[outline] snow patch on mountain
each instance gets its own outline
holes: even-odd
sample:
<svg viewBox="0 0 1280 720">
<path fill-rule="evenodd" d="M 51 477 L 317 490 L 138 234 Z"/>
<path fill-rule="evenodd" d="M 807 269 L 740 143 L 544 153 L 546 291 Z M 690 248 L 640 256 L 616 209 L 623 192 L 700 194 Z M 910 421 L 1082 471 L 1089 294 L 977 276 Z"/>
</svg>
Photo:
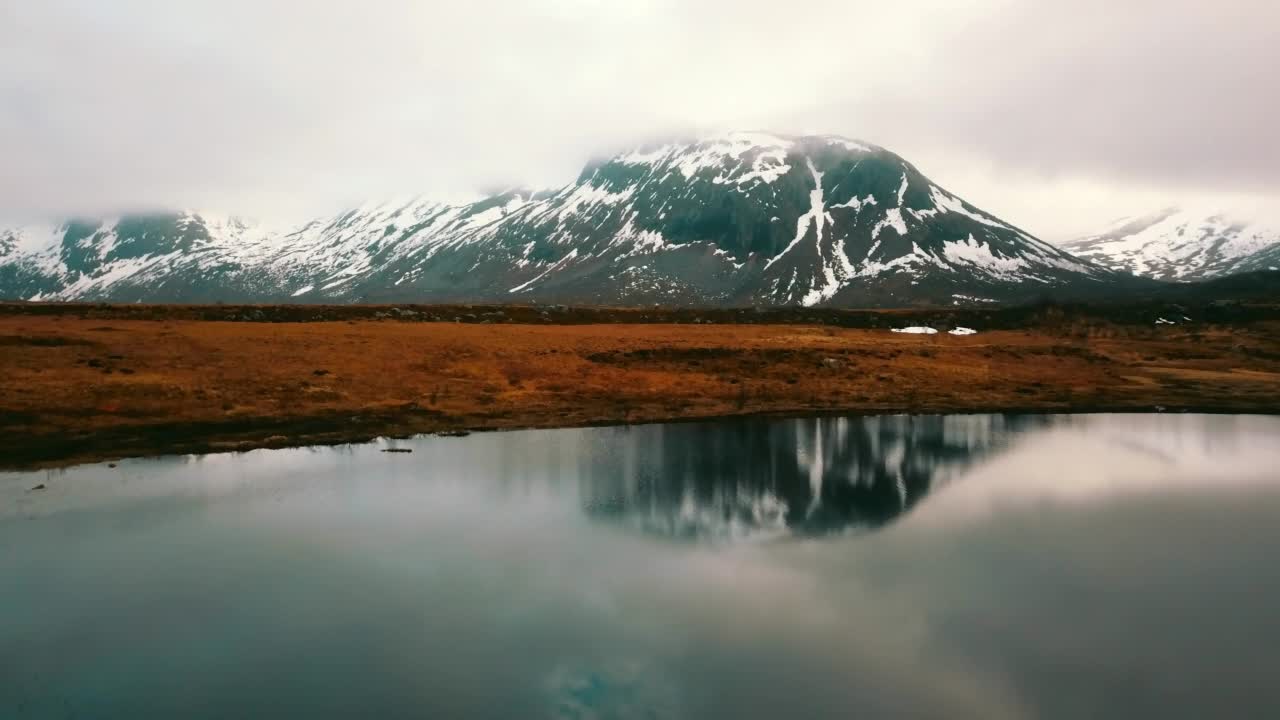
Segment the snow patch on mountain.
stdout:
<svg viewBox="0 0 1280 720">
<path fill-rule="evenodd" d="M 831 205 L 828 209 L 848 208 L 853 209 L 856 213 L 861 211 L 863 207 L 876 205 L 877 201 L 873 195 L 868 195 L 864 197 L 855 196 L 844 202 Z"/>
<path fill-rule="evenodd" d="M 1122 218 L 1100 232 L 1065 243 L 1063 248 L 1081 257 L 1118 269 L 1145 276 L 1168 280 L 1191 280 L 1212 278 L 1251 269 L 1248 259 L 1280 245 L 1280 227 L 1234 218 L 1224 213 L 1169 208 L 1138 218 Z"/>
<path fill-rule="evenodd" d="M 787 151 L 786 147 L 773 147 L 759 153 L 751 166 L 751 171 L 737 178 L 736 185 L 743 186 L 755 181 L 771 184 L 790 171 L 791 166 L 786 163 Z"/>
<path fill-rule="evenodd" d="M 206 211 L 0 232 L 0 285 L 0 295 L 61 298 L 230 299 L 353 301 L 398 298 L 451 301 L 521 299 L 608 303 L 721 303 L 798 304 L 904 302 L 931 294 L 950 304 L 953 291 L 991 298 L 1030 293 L 1025 287 L 1080 282 L 1107 274 L 982 212 L 937 187 L 902 158 L 874 145 L 832 136 L 793 137 L 762 133 L 730 133 L 710 138 L 639 148 L 589 166 L 572 183 L 547 191 L 508 190 L 471 202 L 440 202 L 412 195 L 369 204 L 291 228 L 274 228 Z"/>
<path fill-rule="evenodd" d="M 935 185 L 930 184 L 930 198 L 933 208 L 927 210 L 913 211 L 914 215 L 919 218 L 929 217 L 941 213 L 954 213 L 959 214 L 986 225 L 993 227 L 1012 230 L 1012 227 L 983 213 L 972 211 L 965 207 L 964 202 Z"/>
<path fill-rule="evenodd" d="M 584 210 L 602 206 L 614 206 L 625 202 L 634 194 L 634 187 L 618 192 L 611 192 L 607 189 L 589 184 L 585 184 L 574 189 L 562 202 L 562 207 L 556 215 L 561 221 Z M 501 218 L 501 209 L 494 208 L 499 211 Z"/>
<path fill-rule="evenodd" d="M 822 231 L 829 217 L 824 204 L 822 181 L 822 174 L 818 172 L 812 161 L 807 159 L 807 166 L 814 183 L 814 189 L 810 191 L 810 209 L 797 219 L 795 236 L 783 250 L 768 261 L 765 266 L 766 270 L 779 260 L 788 255 L 803 239 L 812 225 L 815 235 L 815 242 L 820 246 L 822 238 Z"/>
<path fill-rule="evenodd" d="M 816 247 L 819 257 L 821 275 L 823 284 L 813 288 L 801 298 L 801 304 L 805 306 L 813 306 L 830 299 L 841 289 L 845 280 L 854 274 L 854 270 L 848 259 L 843 240 L 837 240 L 833 245 L 831 257 L 825 256 L 822 251 L 823 230 L 830 224 L 834 227 L 834 220 L 824 205 L 824 194 L 822 182 L 823 174 L 816 169 L 812 159 L 805 159 L 816 188 L 810 193 L 811 209 L 797 222 L 797 237 L 792 246 L 805 234 L 811 222 L 814 229 Z"/>
<path fill-rule="evenodd" d="M 941 266 L 941 261 L 923 250 L 917 244 L 913 243 L 910 252 L 895 258 L 885 261 L 876 261 L 869 258 L 860 265 L 854 274 L 855 277 L 864 278 L 872 278 L 899 271 L 918 271 L 930 266 Z"/>
<path fill-rule="evenodd" d="M 66 226 L 46 225 L 24 226 L 0 232 L 0 261 L 11 261 L 24 263 L 36 271 L 47 274 L 59 273 L 63 270 L 59 256 Z"/>
<path fill-rule="evenodd" d="M 980 271 L 1002 278 L 1014 277 L 1018 272 L 1027 268 L 1028 262 L 1022 258 L 1006 257 L 995 254 L 989 245 L 978 242 L 971 233 L 966 239 L 959 241 L 945 241 L 942 246 L 942 253 L 949 260 L 955 263 L 971 266 Z"/>
<path fill-rule="evenodd" d="M 547 276 L 556 269 L 572 261 L 578 257 L 578 249 L 573 249 L 558 261 L 552 264 L 545 270 L 537 276 L 528 281 L 510 289 L 508 293 L 518 293 L 524 291 Z"/>
<path fill-rule="evenodd" d="M 873 239 L 878 238 L 881 232 L 887 228 L 895 230 L 899 235 L 904 237 L 908 235 L 908 230 L 906 222 L 903 216 L 901 208 L 892 208 L 885 211 L 884 218 L 873 229 L 871 235 Z"/>
<path fill-rule="evenodd" d="M 612 245 L 625 248 L 617 257 L 617 261 L 640 255 L 654 254 L 681 246 L 670 242 L 658 231 L 637 229 L 634 223 L 634 218 L 629 218 L 623 227 L 614 238 Z"/>
</svg>

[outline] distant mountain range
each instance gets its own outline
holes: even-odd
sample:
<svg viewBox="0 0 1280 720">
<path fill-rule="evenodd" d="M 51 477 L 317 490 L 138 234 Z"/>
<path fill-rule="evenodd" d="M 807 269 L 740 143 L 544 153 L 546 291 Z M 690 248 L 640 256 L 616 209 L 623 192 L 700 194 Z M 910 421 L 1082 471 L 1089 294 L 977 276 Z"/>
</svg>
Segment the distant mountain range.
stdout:
<svg viewBox="0 0 1280 720">
<path fill-rule="evenodd" d="M 645 147 L 589 164 L 575 181 L 553 191 L 510 190 L 469 204 L 442 204 L 419 198 L 372 204 L 294 228 L 274 229 L 203 211 L 147 215 L 0 230 L 0 298 L 174 302 L 378 302 L 547 302 L 616 305 L 777 305 L 888 306 L 1024 301 L 1055 293 L 1084 294 L 1134 282 L 1131 276 L 1073 256 L 969 204 L 931 181 L 906 160 L 880 147 L 839 137 L 733 133 L 717 137 Z"/>
<path fill-rule="evenodd" d="M 1172 207 L 1146 216 L 1120 219 L 1099 233 L 1065 243 L 1063 247 L 1077 256 L 1117 270 L 1162 280 L 1178 281 L 1201 280 L 1254 271 L 1280 269 L 1280 227 L 1242 221 L 1220 213 L 1197 213 Z"/>
</svg>

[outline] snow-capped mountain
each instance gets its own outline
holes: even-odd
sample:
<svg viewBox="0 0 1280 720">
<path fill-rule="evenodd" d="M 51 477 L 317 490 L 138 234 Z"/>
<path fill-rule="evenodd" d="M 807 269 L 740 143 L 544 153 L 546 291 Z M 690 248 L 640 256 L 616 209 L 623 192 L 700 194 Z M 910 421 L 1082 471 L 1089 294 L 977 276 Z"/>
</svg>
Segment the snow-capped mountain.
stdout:
<svg viewBox="0 0 1280 720">
<path fill-rule="evenodd" d="M 1242 221 L 1220 213 L 1205 213 L 1169 208 L 1147 216 L 1121 219 L 1099 233 L 1065 243 L 1063 247 L 1074 254 L 1114 269 L 1163 280 L 1198 280 L 1280 266 L 1280 227 Z"/>
<path fill-rule="evenodd" d="M 260 273 L 279 256 L 279 233 L 241 220 L 208 213 L 176 213 L 131 216 L 102 221 L 72 221 L 56 226 L 28 226 L 0 232 L 0 297 L 35 299 L 159 299 L 179 301 L 193 301 L 270 296 L 278 292 L 279 282 Z"/>
<path fill-rule="evenodd" d="M 468 204 L 444 204 L 416 198 L 373 204 L 290 229 L 272 229 L 207 213 L 181 213 L 0 231 L 0 297 L 132 301 L 543 301 L 603 304 L 903 305 L 912 303 L 1031 299 L 1054 289 L 1094 287 L 1121 280 L 1115 273 L 1074 257 L 978 209 L 931 182 L 907 161 L 880 147 L 835 136 L 788 137 L 758 133 L 733 133 L 713 138 L 645 147 L 590 164 L 574 182 L 551 192 L 508 191 Z"/>
</svg>

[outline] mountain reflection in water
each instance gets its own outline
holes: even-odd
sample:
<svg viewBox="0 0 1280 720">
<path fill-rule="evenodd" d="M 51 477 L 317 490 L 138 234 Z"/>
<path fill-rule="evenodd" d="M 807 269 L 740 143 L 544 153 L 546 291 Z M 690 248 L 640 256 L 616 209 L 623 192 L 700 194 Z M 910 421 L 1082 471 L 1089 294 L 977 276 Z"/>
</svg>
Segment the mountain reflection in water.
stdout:
<svg viewBox="0 0 1280 720">
<path fill-rule="evenodd" d="M 593 517 L 626 523 L 657 534 L 681 538 L 726 539 L 783 534 L 812 535 L 880 527 L 906 512 L 928 493 L 976 461 L 1006 447 L 1018 433 L 1052 424 L 1053 416 L 972 415 L 968 416 L 894 416 L 776 420 L 753 419 L 730 422 L 644 426 L 612 430 L 627 437 L 593 444 L 583 459 L 581 495 L 585 511 Z"/>
<path fill-rule="evenodd" d="M 382 441 L 365 445 L 133 460 L 30 473 L 0 473 L 0 718 L 333 718 L 358 717 L 519 718 L 880 718 L 1044 720 L 1277 716 L 1274 649 L 1280 641 L 1280 417 L 1157 414 L 1038 417 L 973 416 L 742 420 L 661 426 L 526 431 Z M 731 542 L 759 537 L 821 538 L 802 542 Z"/>
</svg>

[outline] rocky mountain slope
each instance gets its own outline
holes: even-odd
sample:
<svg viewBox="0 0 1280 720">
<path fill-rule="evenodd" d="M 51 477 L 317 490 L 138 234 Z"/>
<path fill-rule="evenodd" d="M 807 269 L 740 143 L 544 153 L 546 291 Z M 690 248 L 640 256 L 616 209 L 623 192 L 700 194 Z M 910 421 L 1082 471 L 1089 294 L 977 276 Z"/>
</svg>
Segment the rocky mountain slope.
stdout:
<svg viewBox="0 0 1280 720">
<path fill-rule="evenodd" d="M 209 213 L 176 213 L 0 231 L 0 298 L 166 302 L 227 301 L 358 302 L 362 301 L 551 302 L 601 304 L 874 306 L 1028 300 L 1056 291 L 1081 293 L 1125 282 L 1124 276 L 1068 254 L 972 206 L 929 180 L 908 162 L 883 148 L 838 137 L 787 137 L 757 133 L 735 133 L 707 139 L 650 146 L 589 164 L 575 181 L 553 192 L 507 191 L 470 204 L 442 204 L 418 198 L 369 205 L 295 228 L 275 229 Z"/>
<path fill-rule="evenodd" d="M 1102 232 L 1066 243 L 1062 247 L 1078 256 L 1118 270 L 1163 280 L 1185 281 L 1206 279 L 1244 272 L 1280 267 L 1280 227 L 1242 221 L 1219 213 L 1203 213 L 1170 208 L 1147 216 L 1121 219 Z"/>
<path fill-rule="evenodd" d="M 1238 273 L 1261 271 L 1280 271 L 1280 242 L 1245 257 L 1236 265 L 1234 271 Z"/>
</svg>

